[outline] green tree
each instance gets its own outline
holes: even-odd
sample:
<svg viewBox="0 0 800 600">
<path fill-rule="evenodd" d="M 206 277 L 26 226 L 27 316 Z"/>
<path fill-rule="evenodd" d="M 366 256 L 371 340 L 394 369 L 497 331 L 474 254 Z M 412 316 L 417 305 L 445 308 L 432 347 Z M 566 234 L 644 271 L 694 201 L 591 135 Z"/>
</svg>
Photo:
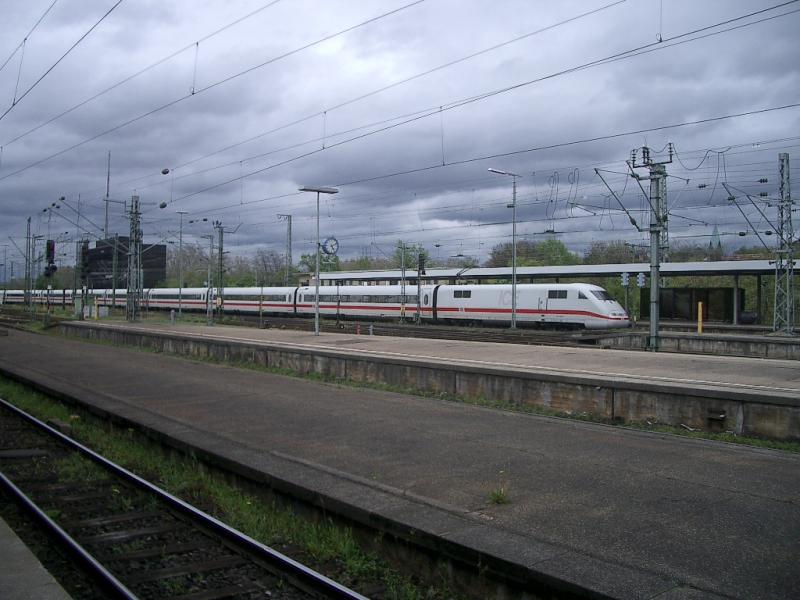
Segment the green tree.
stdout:
<svg viewBox="0 0 800 600">
<path fill-rule="evenodd" d="M 416 270 L 418 263 L 418 258 L 421 253 L 427 265 L 429 257 L 428 252 L 422 245 L 404 242 L 403 240 L 398 240 L 396 244 L 394 255 L 394 259 L 395 268 L 401 268 L 404 263 L 406 269 Z"/>
<path fill-rule="evenodd" d="M 584 255 L 584 264 L 616 264 L 637 262 L 633 248 L 625 242 L 621 240 L 615 240 L 613 241 L 595 241 L 591 243 Z"/>
<path fill-rule="evenodd" d="M 523 240 L 517 242 L 517 266 L 543 266 L 580 264 L 580 258 L 568 250 L 561 240 L 548 239 L 538 242 Z M 502 243 L 493 247 L 484 266 L 491 267 L 504 267 L 511 266 L 512 258 L 512 243 Z"/>
<path fill-rule="evenodd" d="M 297 270 L 300 272 L 312 274 L 316 272 L 316 256 L 312 253 L 302 254 L 297 266 Z M 320 272 L 340 271 L 340 259 L 336 256 L 320 256 Z"/>
<path fill-rule="evenodd" d="M 386 258 L 377 258 L 364 255 L 355 258 L 342 260 L 340 264 L 343 271 L 374 270 L 383 270 L 393 268 L 390 260 Z"/>
<path fill-rule="evenodd" d="M 672 244 L 668 253 L 669 262 L 697 262 L 710 259 L 710 255 L 714 251 L 706 246 L 694 244 Z M 721 251 L 717 254 L 721 257 Z"/>
<path fill-rule="evenodd" d="M 184 242 L 182 250 L 182 270 L 184 287 L 201 287 L 207 278 L 208 254 L 208 246 L 197 243 Z M 178 287 L 179 250 L 176 246 L 170 245 L 167 248 L 167 274 L 166 287 Z M 120 274 L 124 273 L 127 265 L 121 263 L 118 267 Z"/>
<path fill-rule="evenodd" d="M 285 254 L 279 254 L 273 250 L 258 249 L 253 260 L 255 272 L 257 276 L 258 283 L 268 286 L 282 286 L 287 279 L 286 274 L 287 267 Z M 294 268 L 290 266 L 290 270 L 288 280 L 291 286 L 294 282 Z"/>
</svg>

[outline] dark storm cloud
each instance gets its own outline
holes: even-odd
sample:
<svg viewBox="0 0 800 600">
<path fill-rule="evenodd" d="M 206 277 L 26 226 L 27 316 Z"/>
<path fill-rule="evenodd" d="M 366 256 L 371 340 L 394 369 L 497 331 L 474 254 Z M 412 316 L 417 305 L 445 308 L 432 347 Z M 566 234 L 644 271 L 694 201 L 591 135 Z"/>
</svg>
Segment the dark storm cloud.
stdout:
<svg viewBox="0 0 800 600">
<path fill-rule="evenodd" d="M 658 149 L 673 140 L 689 167 L 699 162 L 705 149 L 790 136 L 798 130 L 798 110 L 450 165 L 454 162 L 791 102 L 795 100 L 799 74 L 794 59 L 797 14 L 649 54 L 552 78 L 343 144 L 339 142 L 387 125 L 368 125 L 542 77 L 655 41 L 769 6 L 769 2 L 665 2 L 661 27 L 658 1 L 628 2 L 398 85 L 394 83 L 605 4 L 577 2 L 552 3 L 431 0 L 258 69 L 106 135 L 0 182 L 3 236 L 22 234 L 25 218 L 61 195 L 76 203 L 79 193 L 86 217 L 102 222 L 107 151 L 112 153 L 111 195 L 118 200 L 141 195 L 149 236 L 177 230 L 177 210 L 242 227 L 230 239 L 235 253 L 266 245 L 281 252 L 285 227 L 275 214 L 292 212 L 296 255 L 310 249 L 315 219 L 313 196 L 295 193 L 300 184 L 350 184 L 322 204 L 322 235 L 339 235 L 344 256 L 352 256 L 375 244 L 390 251 L 397 238 L 422 243 L 441 257 L 464 253 L 483 259 L 495 244 L 509 241 L 510 179 L 486 173 L 489 166 L 519 173 L 519 236 L 537 240 L 549 230 L 578 252 L 593 239 L 640 239 L 591 167 L 623 171 L 630 150 L 646 143 Z M 285 0 L 197 46 L 197 67 L 193 48 L 4 149 L 0 177 L 189 93 L 322 37 L 403 5 L 391 1 L 363 3 Z M 0 123 L 0 145 L 106 87 L 266 3 L 258 0 L 224 3 L 124 3 Z M 763 170 L 775 181 L 776 152 L 727 154 L 724 165 L 714 156 L 694 172 L 673 164 L 669 171 L 692 182 L 670 181 L 685 215 L 710 225 L 673 219 L 674 235 L 709 235 L 713 223 L 737 232 L 745 221 L 718 206 L 726 192 L 713 182 L 723 176 L 745 185 L 758 178 L 747 169 Z M 29 84 L 114 3 L 95 0 L 74 5 L 60 2 L 30 39 L 20 85 Z M 4 59 L 47 6 L 14 4 L 1 26 Z M 18 61 L 0 71 L 0 99 L 13 98 Z M 631 207 L 640 207 L 639 190 L 616 175 L 611 185 Z M 125 230 L 118 205 L 110 205 L 113 230 Z M 207 231 L 186 225 L 186 239 L 194 240 Z M 282 127 L 309 115 L 318 115 L 289 127 Z M 758 167 L 738 166 L 759 160 Z"/>
</svg>

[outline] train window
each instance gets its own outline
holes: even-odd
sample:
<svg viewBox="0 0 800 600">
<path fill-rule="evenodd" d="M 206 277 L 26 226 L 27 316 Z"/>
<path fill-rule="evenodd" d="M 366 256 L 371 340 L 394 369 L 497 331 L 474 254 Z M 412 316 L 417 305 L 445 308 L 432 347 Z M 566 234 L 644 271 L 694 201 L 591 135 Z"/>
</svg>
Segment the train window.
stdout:
<svg viewBox="0 0 800 600">
<path fill-rule="evenodd" d="M 599 299 L 604 301 L 608 301 L 613 300 L 613 299 L 607 291 L 603 290 L 592 290 L 592 294 Z"/>
<path fill-rule="evenodd" d="M 578 299 L 588 299 L 582 291 L 578 291 Z"/>
<path fill-rule="evenodd" d="M 548 290 L 548 299 L 567 299 L 567 290 Z"/>
<path fill-rule="evenodd" d="M 471 298 L 471 290 L 464 290 L 463 293 L 463 297 L 466 298 Z"/>
<path fill-rule="evenodd" d="M 426 305 L 427 305 L 429 301 L 429 295 L 427 294 L 425 294 L 423 298 L 425 306 Z"/>
<path fill-rule="evenodd" d="M 464 293 L 463 290 L 455 290 L 454 293 L 454 298 L 462 298 Z"/>
</svg>

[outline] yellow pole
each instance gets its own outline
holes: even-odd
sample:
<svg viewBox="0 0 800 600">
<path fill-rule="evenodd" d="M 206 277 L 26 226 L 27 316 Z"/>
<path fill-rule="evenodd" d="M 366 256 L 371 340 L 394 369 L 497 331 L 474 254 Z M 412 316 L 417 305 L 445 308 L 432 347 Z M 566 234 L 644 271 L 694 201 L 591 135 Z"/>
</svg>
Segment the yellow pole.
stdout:
<svg viewBox="0 0 800 600">
<path fill-rule="evenodd" d="M 703 302 L 698 302 L 697 333 L 702 335 L 703 331 Z"/>
</svg>

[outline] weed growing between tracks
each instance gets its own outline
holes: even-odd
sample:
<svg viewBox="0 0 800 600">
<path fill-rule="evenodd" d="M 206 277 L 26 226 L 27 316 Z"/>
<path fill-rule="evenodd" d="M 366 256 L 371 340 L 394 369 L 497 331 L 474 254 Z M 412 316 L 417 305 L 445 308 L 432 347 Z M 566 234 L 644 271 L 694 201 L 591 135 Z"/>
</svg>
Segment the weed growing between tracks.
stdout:
<svg viewBox="0 0 800 600">
<path fill-rule="evenodd" d="M 305 518 L 275 499 L 270 500 L 243 491 L 219 474 L 211 472 L 197 458 L 165 453 L 164 448 L 131 429 L 124 429 L 0 376 L 0 396 L 44 421 L 55 419 L 70 424 L 72 437 L 113 461 L 122 465 L 252 537 L 304 563 L 338 581 L 371 597 L 395 600 L 447 599 L 452 597 L 444 580 L 436 588 L 420 586 L 410 576 L 394 569 L 375 554 L 363 550 L 350 528 L 339 525 L 326 518 L 315 520 Z"/>
</svg>

